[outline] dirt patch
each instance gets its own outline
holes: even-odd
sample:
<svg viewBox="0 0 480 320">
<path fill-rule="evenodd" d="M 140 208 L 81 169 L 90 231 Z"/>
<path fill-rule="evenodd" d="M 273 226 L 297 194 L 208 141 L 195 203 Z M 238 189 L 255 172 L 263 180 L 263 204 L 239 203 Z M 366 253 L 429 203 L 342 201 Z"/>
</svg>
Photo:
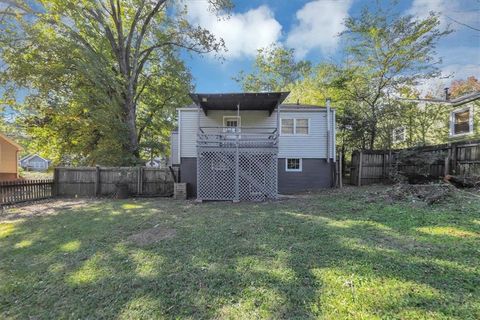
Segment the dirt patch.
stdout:
<svg viewBox="0 0 480 320">
<path fill-rule="evenodd" d="M 28 204 L 24 204 L 19 206 L 5 209 L 4 210 L 0 209 L 0 221 L 14 220 L 18 219 L 35 217 L 38 216 L 42 216 L 53 215 L 63 210 L 76 209 L 80 208 L 85 207 L 92 204 L 96 200 L 86 199 L 63 199 L 59 200 L 47 200 Z"/>
<path fill-rule="evenodd" d="M 373 202 L 382 201 L 390 203 L 401 201 L 422 202 L 430 205 L 441 202 L 447 199 L 456 192 L 456 188 L 448 184 L 430 184 L 420 185 L 398 184 L 384 190 L 369 193 L 366 198 L 366 202 Z"/>
<path fill-rule="evenodd" d="M 176 234 L 176 230 L 162 227 L 152 227 L 154 228 L 146 229 L 139 233 L 132 235 L 128 237 L 128 241 L 133 243 L 139 246 L 145 246 L 164 240 L 173 238 Z"/>
</svg>

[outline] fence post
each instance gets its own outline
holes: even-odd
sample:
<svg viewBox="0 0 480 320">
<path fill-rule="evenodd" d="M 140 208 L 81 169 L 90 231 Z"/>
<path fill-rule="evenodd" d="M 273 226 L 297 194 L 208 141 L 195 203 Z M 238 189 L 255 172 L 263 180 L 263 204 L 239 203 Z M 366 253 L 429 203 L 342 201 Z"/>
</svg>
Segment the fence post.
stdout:
<svg viewBox="0 0 480 320">
<path fill-rule="evenodd" d="M 444 171 L 444 176 L 450 175 L 449 174 L 450 170 L 449 166 L 450 162 L 450 160 L 448 156 L 445 158 Z"/>
<path fill-rule="evenodd" d="M 139 195 L 143 194 L 143 167 L 138 167 L 137 176 L 137 194 Z"/>
<path fill-rule="evenodd" d="M 452 155 L 451 162 L 451 170 L 452 174 L 456 175 L 457 169 L 457 145 L 455 144 L 453 144 L 451 148 L 451 157 Z"/>
<path fill-rule="evenodd" d="M 362 161 L 363 155 L 362 157 L 363 152 L 361 151 L 359 152 L 358 169 L 358 179 L 357 186 L 361 186 L 362 174 Z"/>
<path fill-rule="evenodd" d="M 100 168 L 100 166 L 96 165 L 95 170 L 95 188 L 94 193 L 95 191 L 95 196 L 98 197 L 101 193 Z"/>
<path fill-rule="evenodd" d="M 58 196 L 59 194 L 59 168 L 54 168 L 53 185 L 53 194 L 54 196 Z"/>
<path fill-rule="evenodd" d="M 343 188 L 343 154 L 341 150 L 339 154 L 338 165 L 338 184 L 339 188 Z"/>
</svg>

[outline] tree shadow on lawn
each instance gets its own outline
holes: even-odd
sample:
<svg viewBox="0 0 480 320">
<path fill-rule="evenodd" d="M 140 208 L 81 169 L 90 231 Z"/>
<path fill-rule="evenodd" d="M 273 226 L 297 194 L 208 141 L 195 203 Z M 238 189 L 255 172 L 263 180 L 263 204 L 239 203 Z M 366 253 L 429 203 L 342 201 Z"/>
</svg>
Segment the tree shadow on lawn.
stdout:
<svg viewBox="0 0 480 320">
<path fill-rule="evenodd" d="M 304 206 L 290 200 L 283 203 L 227 205 L 216 203 L 193 206 L 174 201 L 112 202 L 64 211 L 54 216 L 38 217 L 18 223 L 8 237 L 0 239 L 0 254 L 7 258 L 0 261 L 0 275 L 7 280 L 0 287 L 2 316 L 54 318 L 145 317 L 239 318 L 254 317 L 293 318 L 315 318 L 328 311 L 327 316 L 335 315 L 331 308 L 341 308 L 334 299 L 347 301 L 347 310 L 336 310 L 338 317 L 355 315 L 356 311 L 370 315 L 395 314 L 409 308 L 446 316 L 468 317 L 472 315 L 471 299 L 479 294 L 480 276 L 478 269 L 464 268 L 462 264 L 480 263 L 475 254 L 474 240 L 445 238 L 440 245 L 437 236 L 423 235 L 415 242 L 402 233 L 403 226 L 374 224 L 369 213 L 358 211 L 337 216 L 326 212 L 316 201 L 305 200 Z M 159 224 L 177 230 L 177 237 L 140 248 L 126 241 L 130 235 Z M 362 292 L 362 280 L 366 287 L 399 280 L 392 287 L 408 282 L 410 291 L 394 292 Z M 431 296 L 424 294 L 431 289 L 439 294 Z M 460 256 L 453 254 L 459 247 L 462 251 Z"/>
</svg>

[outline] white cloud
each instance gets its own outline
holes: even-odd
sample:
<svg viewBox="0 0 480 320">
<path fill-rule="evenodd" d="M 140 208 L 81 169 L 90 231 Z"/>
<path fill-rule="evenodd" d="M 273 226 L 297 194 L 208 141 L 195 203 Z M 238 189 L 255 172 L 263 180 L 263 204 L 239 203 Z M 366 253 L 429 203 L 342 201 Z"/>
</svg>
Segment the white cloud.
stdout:
<svg viewBox="0 0 480 320">
<path fill-rule="evenodd" d="M 413 0 L 411 7 L 407 10 L 407 14 L 410 14 L 420 18 L 426 18 L 431 11 L 440 13 L 440 25 L 443 29 L 449 25 L 452 29 L 458 29 L 463 27 L 452 20 L 453 19 L 467 24 L 478 25 L 478 13 L 474 10 L 467 10 L 466 7 L 468 7 L 469 1 L 465 0 Z"/>
<path fill-rule="evenodd" d="M 296 12 L 297 23 L 288 34 L 286 44 L 290 47 L 295 48 L 298 57 L 303 58 L 311 49 L 320 49 L 324 54 L 332 53 L 337 47 L 339 40 L 338 34 L 344 30 L 343 22 L 348 15 L 348 11 L 352 3 L 351 0 L 330 1 L 320 0 L 316 0 L 305 4 L 300 10 Z"/>
<path fill-rule="evenodd" d="M 225 15 L 217 16 L 209 10 L 207 1 L 188 1 L 188 14 L 190 22 L 193 24 L 199 25 L 213 33 L 218 38 L 222 38 L 225 42 L 228 51 L 224 54 L 226 58 L 232 59 L 245 57 L 256 56 L 257 49 L 271 45 L 273 43 L 277 43 L 281 35 L 282 26 L 275 18 L 273 13 L 268 6 L 263 5 L 257 8 L 248 11 L 244 13 L 232 13 L 229 17 Z"/>
</svg>

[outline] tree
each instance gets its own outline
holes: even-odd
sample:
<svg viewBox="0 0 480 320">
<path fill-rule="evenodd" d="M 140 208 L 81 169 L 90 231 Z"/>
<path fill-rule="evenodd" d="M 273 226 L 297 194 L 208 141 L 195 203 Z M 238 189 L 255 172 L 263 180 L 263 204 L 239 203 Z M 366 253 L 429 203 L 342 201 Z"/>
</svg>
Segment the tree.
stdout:
<svg viewBox="0 0 480 320">
<path fill-rule="evenodd" d="M 28 94 L 26 101 L 34 104 L 24 108 L 27 112 L 27 125 L 35 125 L 28 120 L 37 121 L 37 127 L 44 128 L 44 132 L 32 131 L 39 136 L 60 131 L 57 142 L 64 145 L 66 150 L 80 144 L 85 152 L 76 156 L 94 161 L 133 163 L 137 162 L 141 151 L 139 146 L 146 129 L 159 122 L 160 109 L 167 108 L 185 99 L 189 87 L 190 75 L 179 58 L 179 49 L 198 53 L 217 52 L 223 48 L 223 40 L 218 40 L 207 30 L 190 25 L 186 18 L 186 8 L 170 0 L 134 0 L 130 1 L 108 0 L 77 1 L 69 0 L 52 0 L 35 2 L 26 0 L 7 0 L 2 7 L 3 28 L 1 58 L 6 64 L 2 71 L 1 80 L 3 84 L 27 90 Z M 209 0 L 212 10 L 227 10 L 232 6 L 228 0 Z M 117 160 L 113 161 L 103 155 L 116 155 Z M 103 154 L 100 158 L 98 152 Z"/>
<path fill-rule="evenodd" d="M 451 83 L 450 89 L 450 93 L 452 98 L 458 97 L 464 94 L 471 92 L 480 91 L 480 83 L 478 79 L 474 76 L 470 76 L 465 80 L 456 80 Z"/>
<path fill-rule="evenodd" d="M 426 19 L 418 19 L 410 15 L 404 16 L 392 15 L 390 9 L 384 10 L 379 5 L 373 12 L 366 7 L 358 17 L 348 17 L 345 22 L 346 29 L 341 35 L 346 41 L 346 64 L 338 70 L 339 75 L 337 84 L 358 114 L 362 116 L 365 130 L 368 135 L 368 148 L 373 149 L 377 143 L 379 132 L 379 122 L 391 113 L 390 106 L 395 105 L 391 100 L 401 87 L 418 84 L 419 80 L 434 78 L 440 73 L 436 65 L 442 61 L 435 58 L 435 45 L 439 39 L 451 31 L 439 29 L 440 22 L 438 14 L 431 12 Z"/>
<path fill-rule="evenodd" d="M 311 62 L 303 61 L 296 62 L 294 56 L 294 49 L 289 49 L 276 45 L 272 45 L 265 48 L 259 49 L 255 60 L 253 72 L 246 74 L 243 70 L 235 79 L 242 87 L 243 91 L 247 92 L 270 91 L 277 91 L 286 90 L 288 86 L 303 78 L 309 74 L 311 69 Z"/>
</svg>

